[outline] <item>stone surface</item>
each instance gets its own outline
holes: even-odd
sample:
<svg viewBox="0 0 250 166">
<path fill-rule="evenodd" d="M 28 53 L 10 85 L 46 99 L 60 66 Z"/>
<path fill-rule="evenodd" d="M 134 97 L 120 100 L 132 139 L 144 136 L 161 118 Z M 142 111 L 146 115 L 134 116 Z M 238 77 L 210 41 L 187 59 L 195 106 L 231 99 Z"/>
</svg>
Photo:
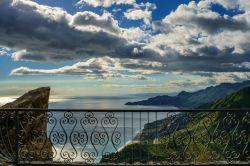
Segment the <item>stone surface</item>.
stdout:
<svg viewBox="0 0 250 166">
<path fill-rule="evenodd" d="M 10 103 L 8 103 L 2 106 L 1 108 L 35 108 L 48 109 L 49 99 L 50 92 L 50 88 L 48 87 L 44 87 L 40 88 L 37 89 L 33 90 L 32 90 L 28 92 L 16 100 Z"/>
<path fill-rule="evenodd" d="M 47 111 L 49 103 L 50 87 L 42 87 L 28 92 L 23 95 L 14 101 L 6 104 L 1 107 L 0 114 L 0 161 L 3 160 L 10 162 L 15 158 L 16 140 L 16 136 L 17 132 L 16 127 L 16 115 L 14 109 L 17 108 L 29 108 L 26 110 L 18 111 L 19 125 L 18 135 L 19 145 L 19 160 L 24 161 L 30 160 L 33 161 L 45 161 L 52 160 L 52 145 L 50 141 L 47 137 Z M 46 109 L 41 111 L 35 110 L 27 110 L 30 109 Z"/>
</svg>

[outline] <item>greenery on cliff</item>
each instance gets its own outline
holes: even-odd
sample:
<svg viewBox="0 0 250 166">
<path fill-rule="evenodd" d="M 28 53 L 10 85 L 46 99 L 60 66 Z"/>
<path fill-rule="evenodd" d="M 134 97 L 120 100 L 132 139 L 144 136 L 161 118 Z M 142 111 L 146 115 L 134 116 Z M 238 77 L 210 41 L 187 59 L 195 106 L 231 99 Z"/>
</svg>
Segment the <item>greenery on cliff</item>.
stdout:
<svg viewBox="0 0 250 166">
<path fill-rule="evenodd" d="M 246 112 L 242 111 L 237 111 L 233 113 L 229 113 L 224 111 L 225 112 L 210 112 L 188 113 L 184 113 L 148 124 L 144 128 L 140 137 L 141 143 L 127 146 L 117 153 L 105 156 L 102 160 L 102 162 L 127 162 L 131 163 L 136 162 L 160 161 L 175 162 L 192 162 L 193 159 L 197 162 L 203 162 L 226 161 L 234 160 L 247 161 L 246 157 L 249 156 L 248 152 L 250 148 L 247 142 L 248 137 L 247 133 L 250 133 L 249 114 L 246 118 Z M 201 106 L 198 108 L 215 109 L 225 109 L 250 108 L 250 87 L 246 87 L 219 100 Z M 134 158 L 131 158 L 131 154 L 136 154 Z"/>
<path fill-rule="evenodd" d="M 201 106 L 198 108 L 202 108 L 219 109 L 224 108 L 228 109 L 233 108 L 250 108 L 250 87 L 246 87 L 232 94 L 214 102 L 209 103 Z"/>
</svg>

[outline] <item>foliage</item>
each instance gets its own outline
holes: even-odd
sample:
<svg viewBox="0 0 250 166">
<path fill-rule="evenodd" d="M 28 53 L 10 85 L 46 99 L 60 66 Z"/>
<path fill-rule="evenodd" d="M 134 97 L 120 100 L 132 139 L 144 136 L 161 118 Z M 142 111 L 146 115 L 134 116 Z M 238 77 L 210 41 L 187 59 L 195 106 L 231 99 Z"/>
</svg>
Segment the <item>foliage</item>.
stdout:
<svg viewBox="0 0 250 166">
<path fill-rule="evenodd" d="M 192 161 L 201 162 L 225 161 L 236 160 L 246 160 L 246 154 L 249 149 L 249 145 L 244 143 L 247 133 L 250 133 L 249 119 L 243 119 L 247 112 L 242 112 L 240 111 L 233 113 L 223 111 L 221 112 L 196 112 L 188 114 L 184 113 L 177 118 L 178 122 L 173 126 L 174 130 L 166 129 L 165 125 L 165 134 L 158 138 L 159 143 L 154 145 L 152 140 L 148 142 L 145 140 L 139 144 L 128 145 L 119 152 L 105 156 L 101 162 L 113 162 L 117 163 L 126 162 L 131 163 L 136 162 L 140 162 L 144 163 L 149 161 L 186 162 L 194 162 Z M 214 109 L 250 108 L 250 87 L 247 87 L 236 92 L 217 101 L 200 106 L 199 108 Z M 153 126 L 159 127 L 159 125 L 153 125 L 144 130 L 144 132 L 155 132 L 156 128 L 153 128 Z M 241 145 L 237 143 L 241 141 Z M 163 123 L 164 121 L 157 122 Z"/>
</svg>

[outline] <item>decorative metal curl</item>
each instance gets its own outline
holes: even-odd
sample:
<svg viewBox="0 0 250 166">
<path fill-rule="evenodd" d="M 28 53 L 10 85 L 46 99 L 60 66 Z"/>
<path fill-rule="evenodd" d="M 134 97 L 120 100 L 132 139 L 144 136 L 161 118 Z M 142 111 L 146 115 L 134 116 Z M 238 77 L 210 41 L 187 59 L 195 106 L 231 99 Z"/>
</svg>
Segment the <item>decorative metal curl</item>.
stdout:
<svg viewBox="0 0 250 166">
<path fill-rule="evenodd" d="M 110 154 L 110 152 L 107 152 L 105 151 L 107 147 L 109 141 L 111 140 L 111 143 L 114 148 L 116 152 L 118 151 L 117 146 L 121 141 L 119 140 L 121 137 L 121 133 L 120 133 L 117 131 L 116 131 L 118 124 L 118 119 L 115 117 L 113 112 L 107 112 L 104 118 L 102 118 L 101 123 L 103 129 L 105 134 L 107 135 L 107 140 L 104 147 L 102 151 L 102 155 L 105 156 Z M 109 128 L 113 128 L 112 133 L 110 134 L 108 133 L 111 133 L 106 130 Z"/>
<path fill-rule="evenodd" d="M 94 163 L 95 159 L 98 157 L 98 153 L 97 149 L 95 145 L 98 145 L 98 143 L 96 143 L 96 140 L 94 136 L 96 131 L 95 131 L 97 127 L 98 121 L 94 115 L 95 114 L 91 112 L 87 112 L 83 115 L 85 116 L 80 120 L 80 123 L 84 133 L 86 134 L 86 143 L 83 145 L 81 153 L 81 157 L 84 159 L 87 164 L 91 164 Z M 89 149 L 86 151 L 85 152 L 85 148 L 87 144 L 88 143 L 90 142 L 90 145 L 94 148 Z M 92 128 L 92 130 L 90 134 L 88 136 L 86 129 L 88 128 Z"/>
<path fill-rule="evenodd" d="M 72 142 L 71 141 L 73 140 L 69 139 L 70 137 L 71 139 L 74 130 L 77 124 L 77 119 L 74 117 L 73 112 L 68 111 L 64 113 L 64 118 L 63 116 L 60 120 L 60 125 L 63 130 L 64 133 L 66 138 L 65 140 L 65 144 L 64 144 L 62 149 L 61 150 L 60 155 L 64 160 L 67 163 L 72 163 L 77 156 L 77 151 Z M 70 150 L 70 151 L 66 149 L 66 144 L 67 146 L 68 140 L 70 144 L 69 144 L 73 149 L 73 151 Z M 70 131 L 65 128 L 67 126 L 65 125 L 69 125 L 72 126 Z M 69 134 L 69 138 L 68 139 L 68 134 Z M 68 130 L 69 133 L 67 133 Z"/>
<path fill-rule="evenodd" d="M 95 164 L 99 161 L 99 157 L 103 157 L 110 156 L 111 162 L 118 162 L 121 157 L 123 150 L 118 152 L 118 149 L 121 145 L 121 139 L 125 133 L 120 132 L 117 128 L 120 121 L 113 112 L 103 113 L 103 117 L 97 119 L 94 112 L 87 112 L 79 113 L 79 117 L 71 111 L 63 112 L 63 117 L 59 117 L 55 112 L 41 112 L 23 111 L 19 112 L 20 119 L 18 135 L 18 138 L 14 138 L 15 130 L 15 113 L 4 111 L 0 113 L 0 160 L 13 161 L 15 157 L 14 152 L 15 139 L 18 139 L 19 153 L 18 157 L 20 161 L 28 162 L 37 161 L 47 161 L 56 162 L 60 160 L 65 163 L 70 164 L 74 162 L 79 162 L 85 164 Z M 245 162 L 249 161 L 250 137 L 249 133 L 250 121 L 250 115 L 249 111 L 231 111 L 201 112 L 200 111 L 187 113 L 168 113 L 166 119 L 160 121 L 163 123 L 157 126 L 158 138 L 153 134 L 144 133 L 143 139 L 149 138 L 149 141 L 142 140 L 140 147 L 146 152 L 147 148 L 151 146 L 157 146 L 161 151 L 158 157 L 158 150 L 150 156 L 152 160 L 165 158 L 163 163 L 172 164 L 185 163 L 194 164 L 198 162 L 213 162 L 211 163 L 221 162 L 226 163 Z M 37 121 L 46 119 L 47 116 L 47 120 L 44 124 L 49 126 L 49 131 L 40 130 L 37 125 Z M 140 161 L 149 162 L 159 162 L 148 160 L 144 158 L 136 158 Z M 154 130 L 154 128 L 149 128 L 145 127 L 149 130 Z M 52 146 L 53 155 L 50 150 Z M 132 158 L 130 161 L 134 162 Z"/>
</svg>

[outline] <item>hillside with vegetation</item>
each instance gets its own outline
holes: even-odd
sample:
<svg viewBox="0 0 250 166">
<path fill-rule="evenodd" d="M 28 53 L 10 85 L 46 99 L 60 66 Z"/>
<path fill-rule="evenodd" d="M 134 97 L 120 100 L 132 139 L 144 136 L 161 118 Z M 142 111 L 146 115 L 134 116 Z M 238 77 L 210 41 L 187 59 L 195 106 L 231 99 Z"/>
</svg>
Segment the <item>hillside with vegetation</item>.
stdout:
<svg viewBox="0 0 250 166">
<path fill-rule="evenodd" d="M 248 111 L 236 110 L 232 112 L 225 111 L 200 112 L 185 113 L 170 115 L 165 119 L 146 124 L 141 134 L 134 139 L 140 139 L 140 143 L 125 146 L 122 150 L 116 153 L 105 156 L 101 161 L 105 163 L 116 163 L 127 162 L 129 163 L 140 162 L 144 163 L 149 162 L 170 162 L 175 163 L 210 162 L 229 162 L 232 160 L 237 161 L 247 161 L 249 156 L 249 151 L 250 147 L 248 142 L 250 130 L 250 116 Z M 227 109 L 250 108 L 250 87 L 246 87 L 219 100 L 201 106 L 198 108 L 211 109 Z"/>
</svg>

